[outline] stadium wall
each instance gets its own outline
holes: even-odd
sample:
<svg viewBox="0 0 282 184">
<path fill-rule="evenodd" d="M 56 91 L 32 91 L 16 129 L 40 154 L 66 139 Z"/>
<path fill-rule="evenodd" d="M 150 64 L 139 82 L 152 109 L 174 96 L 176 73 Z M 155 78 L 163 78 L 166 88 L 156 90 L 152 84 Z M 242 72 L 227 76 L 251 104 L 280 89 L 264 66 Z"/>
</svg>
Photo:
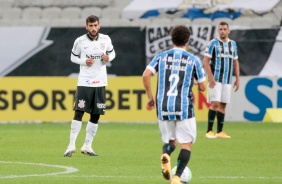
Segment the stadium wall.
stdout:
<svg viewBox="0 0 282 184">
<path fill-rule="evenodd" d="M 2 50 L 0 53 L 0 76 L 69 76 L 79 73 L 79 67 L 70 61 L 71 50 L 75 39 L 79 36 L 85 34 L 85 29 L 81 28 L 58 28 L 36 27 L 0 27 L 0 46 Z M 118 76 L 141 76 L 147 64 L 155 54 L 167 49 L 170 49 L 172 45 L 170 39 L 169 32 L 172 26 L 149 26 L 144 29 L 137 27 L 128 27 L 104 28 L 100 31 L 111 36 L 117 55 L 114 61 L 107 65 L 108 74 Z M 233 27 L 229 37 L 237 42 L 240 64 L 241 76 L 255 75 L 264 76 L 282 76 L 281 68 L 282 64 L 280 61 L 282 46 L 282 32 L 280 27 L 268 29 L 254 29 L 243 27 Z M 204 50 L 209 40 L 217 36 L 216 26 L 211 25 L 190 26 L 192 33 L 189 44 L 188 50 L 196 55 L 201 59 L 203 58 Z"/>
<path fill-rule="evenodd" d="M 70 122 L 74 114 L 72 110 L 74 95 L 76 87 L 76 78 L 64 77 L 5 77 L 0 79 L 0 122 Z M 263 120 L 267 108 L 282 108 L 282 78 L 276 77 L 268 77 L 249 76 L 245 77 L 241 77 L 240 88 L 236 93 L 232 92 L 231 104 L 227 105 L 226 121 L 242 121 L 259 122 Z M 101 120 L 107 122 L 157 122 L 155 109 L 149 112 L 146 108 L 147 97 L 143 88 L 142 79 L 140 75 L 133 77 L 110 77 L 106 93 L 107 105 L 106 115 L 102 116 Z M 203 122 L 207 121 L 208 105 L 206 101 L 206 93 L 199 92 L 195 86 L 193 90 L 196 117 L 199 122 Z M 156 88 L 156 77 L 153 77 L 152 83 Z M 84 116 L 84 121 L 88 120 L 89 116 Z"/>
<path fill-rule="evenodd" d="M 57 122 L 64 122 L 71 121 L 73 114 L 72 109 L 74 101 L 74 96 L 76 88 L 76 78 L 60 77 L 6 77 L 4 78 L 0 78 L 0 85 L 2 88 L 0 91 L 0 109 L 1 111 L 0 122 L 48 122 L 52 121 Z M 149 111 L 146 108 L 147 97 L 143 88 L 142 77 L 109 77 L 109 85 L 106 89 L 106 102 L 107 106 L 106 115 L 101 117 L 101 121 L 114 122 L 156 122 L 156 114 L 155 110 Z M 194 90 L 195 104 L 200 120 L 204 120 L 205 115 L 207 112 L 207 105 L 205 97 L 205 94 Z M 84 121 L 88 120 L 89 116 L 84 116 Z M 156 77 L 153 78 L 153 83 L 156 84 Z"/>
<path fill-rule="evenodd" d="M 72 111 L 73 97 L 76 85 L 76 77 L 80 67 L 70 61 L 70 53 L 74 40 L 86 31 L 82 28 L 58 28 L 36 27 L 0 27 L 0 33 L 2 53 L 0 51 L 0 87 L 0 122 L 53 121 L 70 121 L 73 115 Z M 148 112 L 145 108 L 146 98 L 141 81 L 141 76 L 147 62 L 157 53 L 163 50 L 171 48 L 169 37 L 170 26 L 148 26 L 145 30 L 138 28 L 104 28 L 100 31 L 111 36 L 117 55 L 116 59 L 106 67 L 110 76 L 107 91 L 107 104 L 108 108 L 106 116 L 101 117 L 103 121 L 140 122 L 156 122 L 156 116 L 154 111 Z M 226 121 L 245 121 L 258 122 L 262 121 L 267 108 L 282 108 L 281 79 L 282 75 L 281 68 L 282 33 L 281 28 L 263 29 L 254 29 L 238 27 L 233 27 L 230 38 L 237 41 L 239 52 L 239 58 L 241 70 L 240 90 L 232 95 L 231 104 L 227 106 Z M 215 27 L 211 25 L 191 26 L 192 33 L 188 49 L 202 59 L 205 46 L 209 40 L 218 35 Z M 199 93 L 194 89 L 193 93 L 195 98 L 195 113 L 198 121 L 206 121 L 208 106 L 205 93 Z M 85 121 L 89 118 L 85 116 Z"/>
</svg>

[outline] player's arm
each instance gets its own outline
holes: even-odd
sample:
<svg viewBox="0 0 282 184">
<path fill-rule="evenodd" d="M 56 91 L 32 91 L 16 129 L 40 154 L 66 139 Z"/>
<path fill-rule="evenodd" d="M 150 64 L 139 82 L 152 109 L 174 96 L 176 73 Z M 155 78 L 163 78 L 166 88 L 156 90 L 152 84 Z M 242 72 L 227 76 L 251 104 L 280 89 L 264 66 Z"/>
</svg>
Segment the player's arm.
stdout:
<svg viewBox="0 0 282 184">
<path fill-rule="evenodd" d="M 147 67 L 143 73 L 142 77 L 143 79 L 143 83 L 148 99 L 147 105 L 147 109 L 153 109 L 155 106 L 154 98 L 152 93 L 151 84 L 151 77 L 153 74 L 153 72 L 149 69 Z"/>
<path fill-rule="evenodd" d="M 194 82 L 195 80 L 198 87 L 198 90 L 204 92 L 206 88 L 206 85 L 205 80 L 206 82 L 205 72 L 199 59 L 197 62 L 196 60 L 196 72 L 194 72 Z"/>
<path fill-rule="evenodd" d="M 211 69 L 209 62 L 210 62 L 211 58 L 207 56 L 204 56 L 204 60 L 203 65 L 207 74 L 207 76 L 209 81 L 209 85 L 212 89 L 214 87 L 216 83 L 215 84 L 215 80 L 212 72 Z"/>
<path fill-rule="evenodd" d="M 109 62 L 113 60 L 116 56 L 115 50 L 113 49 L 110 51 L 106 51 L 106 55 L 105 53 L 102 57 L 102 61 L 107 62 Z"/>
<path fill-rule="evenodd" d="M 197 83 L 198 85 L 198 90 L 204 92 L 206 88 L 206 86 L 205 82 L 200 82 L 202 83 Z"/>
<path fill-rule="evenodd" d="M 113 60 L 116 56 L 116 54 L 114 48 L 112 44 L 112 42 L 109 36 L 108 37 L 108 45 L 106 53 L 102 56 L 102 61 L 107 62 L 109 62 Z"/>
<path fill-rule="evenodd" d="M 87 66 L 85 65 L 89 66 L 93 65 L 94 61 L 92 58 L 82 59 L 80 59 L 80 57 L 72 53 L 71 56 L 71 60 L 72 62 L 77 64 Z"/>
<path fill-rule="evenodd" d="M 79 41 L 80 40 L 76 39 L 73 46 L 71 53 L 71 58 L 70 58 L 72 62 L 77 64 L 87 66 L 85 65 L 90 66 L 94 63 L 93 59 L 89 58 L 85 59 L 81 59 L 80 56 L 80 52 Z"/>
<path fill-rule="evenodd" d="M 238 59 L 235 59 L 233 64 L 234 70 L 234 72 L 236 79 L 234 83 L 235 90 L 236 92 L 239 88 L 239 82 L 240 70 L 239 63 Z"/>
</svg>

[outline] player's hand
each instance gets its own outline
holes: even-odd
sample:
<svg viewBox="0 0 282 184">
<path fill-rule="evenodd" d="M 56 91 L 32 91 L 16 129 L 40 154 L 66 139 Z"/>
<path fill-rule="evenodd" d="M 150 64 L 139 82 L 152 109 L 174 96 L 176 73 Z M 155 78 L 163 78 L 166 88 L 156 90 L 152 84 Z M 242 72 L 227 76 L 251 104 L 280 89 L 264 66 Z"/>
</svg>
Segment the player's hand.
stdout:
<svg viewBox="0 0 282 184">
<path fill-rule="evenodd" d="M 214 88 L 214 87 L 216 84 L 216 82 L 213 77 L 209 80 L 209 86 L 210 88 Z"/>
<path fill-rule="evenodd" d="M 147 103 L 147 107 L 146 105 L 147 110 L 151 110 L 155 107 L 155 103 L 154 99 L 149 99 Z"/>
<path fill-rule="evenodd" d="M 109 56 L 107 54 L 103 54 L 101 60 L 105 62 L 108 62 L 109 60 Z"/>
<path fill-rule="evenodd" d="M 239 88 L 239 81 L 237 79 L 234 83 L 234 86 L 233 86 L 235 89 L 235 93 Z"/>
<path fill-rule="evenodd" d="M 94 64 L 94 59 L 90 58 L 86 59 L 86 65 L 90 67 L 91 66 Z"/>
</svg>

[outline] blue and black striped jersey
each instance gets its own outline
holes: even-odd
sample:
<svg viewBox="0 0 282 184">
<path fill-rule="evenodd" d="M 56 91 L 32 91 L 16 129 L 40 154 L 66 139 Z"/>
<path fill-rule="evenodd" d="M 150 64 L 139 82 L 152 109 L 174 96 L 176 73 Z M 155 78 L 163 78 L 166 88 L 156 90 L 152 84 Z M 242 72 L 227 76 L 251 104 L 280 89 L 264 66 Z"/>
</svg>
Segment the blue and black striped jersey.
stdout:
<svg viewBox="0 0 282 184">
<path fill-rule="evenodd" d="M 230 39 L 226 42 L 222 42 L 219 38 L 215 38 L 209 42 L 204 55 L 210 58 L 211 58 L 210 63 L 211 70 L 214 76 L 215 81 L 225 84 L 232 84 L 233 68 L 234 60 L 238 59 L 238 55 L 236 42 Z"/>
<path fill-rule="evenodd" d="M 158 73 L 158 84 L 156 97 L 157 115 L 159 120 L 181 120 L 188 119 L 194 117 L 194 108 L 192 90 L 194 78 L 196 79 L 198 83 L 204 82 L 206 80 L 204 72 L 201 63 L 197 57 L 183 49 L 179 48 L 175 48 L 163 52 L 155 56 L 146 68 L 149 69 L 154 73 Z"/>
</svg>

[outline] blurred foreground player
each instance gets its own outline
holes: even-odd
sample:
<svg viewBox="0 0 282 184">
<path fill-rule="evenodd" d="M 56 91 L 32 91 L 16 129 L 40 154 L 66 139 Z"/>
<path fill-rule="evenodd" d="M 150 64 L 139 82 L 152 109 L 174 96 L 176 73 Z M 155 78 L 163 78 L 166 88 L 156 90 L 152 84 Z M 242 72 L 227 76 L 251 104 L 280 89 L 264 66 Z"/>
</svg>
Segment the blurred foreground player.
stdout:
<svg viewBox="0 0 282 184">
<path fill-rule="evenodd" d="M 161 164 L 163 176 L 166 180 L 172 180 L 170 184 L 181 184 L 180 177 L 188 163 L 190 158 L 192 146 L 196 139 L 196 122 L 194 112 L 194 108 L 192 92 L 193 83 L 194 79 L 198 82 L 198 90 L 205 91 L 205 75 L 200 60 L 195 56 L 186 50 L 191 32 L 185 25 L 180 25 L 174 27 L 171 31 L 171 40 L 173 44 L 173 48 L 156 55 L 146 68 L 143 74 L 143 83 L 148 98 L 147 109 L 152 109 L 156 106 L 157 113 L 162 140 L 164 143 L 162 150 L 161 160 Z M 176 173 L 172 179 L 171 173 L 170 155 L 175 149 L 178 143 L 180 143 L 181 149 L 177 161 L 177 168 Z M 156 102 L 151 89 L 151 78 L 155 73 L 158 77 L 156 98 Z"/>
</svg>

